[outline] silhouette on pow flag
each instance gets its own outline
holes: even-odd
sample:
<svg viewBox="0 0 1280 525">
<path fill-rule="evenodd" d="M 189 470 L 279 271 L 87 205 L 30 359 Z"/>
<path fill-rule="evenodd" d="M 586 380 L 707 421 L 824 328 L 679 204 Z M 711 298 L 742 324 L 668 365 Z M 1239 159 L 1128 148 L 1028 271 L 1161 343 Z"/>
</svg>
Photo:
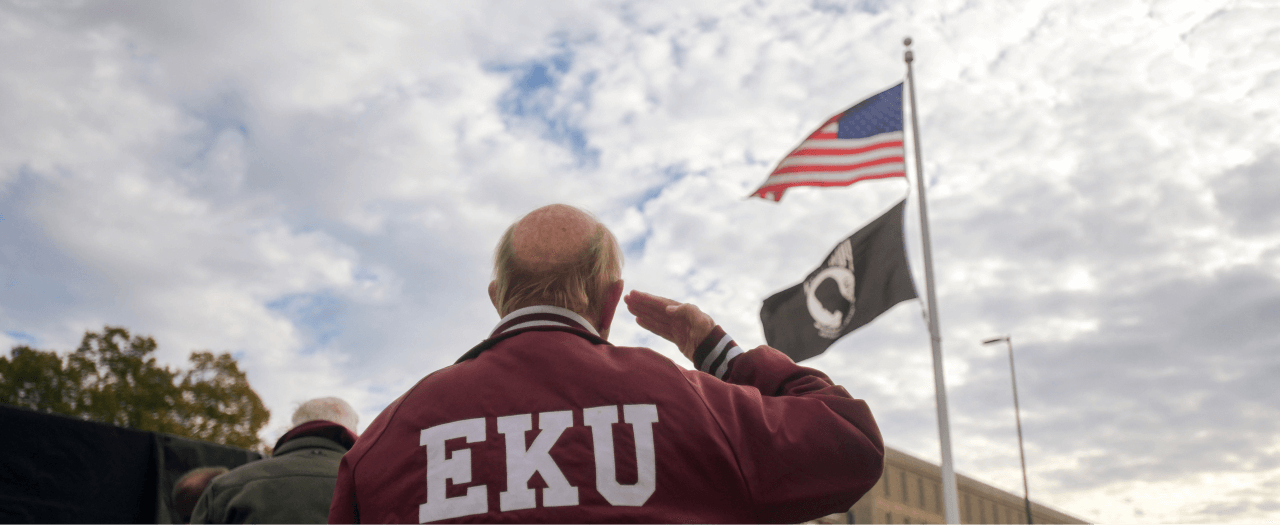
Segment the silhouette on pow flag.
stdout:
<svg viewBox="0 0 1280 525">
<path fill-rule="evenodd" d="M 866 324 L 894 305 L 917 296 L 905 255 L 902 224 L 905 205 L 904 199 L 883 215 L 842 241 L 803 282 L 777 293 L 765 300 L 760 314 L 768 345 L 780 350 L 797 362 L 820 354 L 841 337 Z"/>
</svg>

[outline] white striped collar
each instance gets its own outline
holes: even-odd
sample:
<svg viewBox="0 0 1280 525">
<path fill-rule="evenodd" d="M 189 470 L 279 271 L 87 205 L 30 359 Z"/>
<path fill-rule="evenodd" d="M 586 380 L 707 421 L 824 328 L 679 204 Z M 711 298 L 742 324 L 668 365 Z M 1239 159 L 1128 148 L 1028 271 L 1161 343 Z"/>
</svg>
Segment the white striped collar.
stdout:
<svg viewBox="0 0 1280 525">
<path fill-rule="evenodd" d="M 491 338 L 513 330 L 538 326 L 560 326 L 583 329 L 599 338 L 599 333 L 585 318 L 570 310 L 560 307 L 544 305 L 521 308 L 502 318 L 491 334 Z"/>
</svg>

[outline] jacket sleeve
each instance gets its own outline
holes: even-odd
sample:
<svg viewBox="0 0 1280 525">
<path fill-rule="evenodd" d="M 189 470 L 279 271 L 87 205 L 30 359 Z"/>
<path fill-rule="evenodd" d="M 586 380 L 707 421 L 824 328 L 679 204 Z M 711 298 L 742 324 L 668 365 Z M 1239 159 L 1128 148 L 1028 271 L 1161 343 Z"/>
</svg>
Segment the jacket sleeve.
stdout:
<svg viewBox="0 0 1280 525">
<path fill-rule="evenodd" d="M 760 522 L 798 522 L 847 510 L 876 483 L 882 472 L 884 449 L 879 429 L 865 401 L 853 398 L 843 387 L 837 386 L 822 372 L 797 365 L 777 350 L 764 345 L 744 353 L 718 325 L 693 354 L 696 367 L 716 378 L 690 371 L 686 374 L 702 396 L 737 457 L 738 463 Z M 726 383 L 750 388 L 732 387 Z"/>
<path fill-rule="evenodd" d="M 214 508 L 217 507 L 214 494 L 217 489 L 215 483 L 210 483 L 202 493 L 193 509 L 190 523 L 195 524 L 225 523 L 223 513 L 219 512 Z"/>
<path fill-rule="evenodd" d="M 210 502 L 209 491 L 205 490 L 200 497 L 192 512 L 191 519 L 189 523 L 194 524 L 205 524 L 210 523 L 209 516 L 209 506 Z"/>
<path fill-rule="evenodd" d="M 328 524 L 351 524 L 360 523 L 356 503 L 352 469 L 347 460 L 347 455 L 340 462 L 337 480 L 328 516 Z"/>
</svg>

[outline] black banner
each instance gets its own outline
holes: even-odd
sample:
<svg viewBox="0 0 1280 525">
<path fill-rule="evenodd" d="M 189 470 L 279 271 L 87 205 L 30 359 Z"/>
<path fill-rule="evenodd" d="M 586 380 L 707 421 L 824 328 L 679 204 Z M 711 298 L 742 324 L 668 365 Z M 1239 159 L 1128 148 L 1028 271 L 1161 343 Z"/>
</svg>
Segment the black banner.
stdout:
<svg viewBox="0 0 1280 525">
<path fill-rule="evenodd" d="M 917 296 L 905 254 L 903 232 L 904 199 L 884 214 L 841 242 L 803 282 L 773 295 L 765 300 L 760 314 L 767 342 L 771 346 L 785 353 L 797 362 L 820 354 L 841 337 L 866 324 L 894 305 Z"/>
</svg>

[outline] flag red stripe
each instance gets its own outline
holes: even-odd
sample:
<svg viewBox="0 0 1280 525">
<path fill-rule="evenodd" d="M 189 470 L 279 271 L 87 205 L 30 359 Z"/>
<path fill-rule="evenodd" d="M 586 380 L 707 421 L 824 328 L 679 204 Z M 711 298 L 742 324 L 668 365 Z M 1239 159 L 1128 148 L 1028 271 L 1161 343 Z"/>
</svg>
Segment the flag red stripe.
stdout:
<svg viewBox="0 0 1280 525">
<path fill-rule="evenodd" d="M 892 147 L 904 147 L 903 141 L 892 141 L 856 148 L 822 148 L 804 149 L 803 146 L 788 156 L 845 155 L 857 154 L 878 149 Z"/>
<path fill-rule="evenodd" d="M 826 187 L 835 186 L 848 186 L 860 181 L 898 177 L 906 177 L 905 172 L 893 172 L 883 174 L 869 175 L 850 179 L 831 181 L 799 181 L 763 186 L 752 195 L 765 198 L 766 194 L 771 192 L 776 194 L 778 198 L 773 200 L 780 200 L 781 195 L 786 189 L 797 186 L 822 186 Z"/>
<path fill-rule="evenodd" d="M 780 168 L 771 173 L 770 176 L 778 175 L 797 172 L 839 172 L 850 171 L 862 168 L 885 164 L 906 162 L 904 157 L 888 157 L 851 165 L 799 165 Z"/>
</svg>

